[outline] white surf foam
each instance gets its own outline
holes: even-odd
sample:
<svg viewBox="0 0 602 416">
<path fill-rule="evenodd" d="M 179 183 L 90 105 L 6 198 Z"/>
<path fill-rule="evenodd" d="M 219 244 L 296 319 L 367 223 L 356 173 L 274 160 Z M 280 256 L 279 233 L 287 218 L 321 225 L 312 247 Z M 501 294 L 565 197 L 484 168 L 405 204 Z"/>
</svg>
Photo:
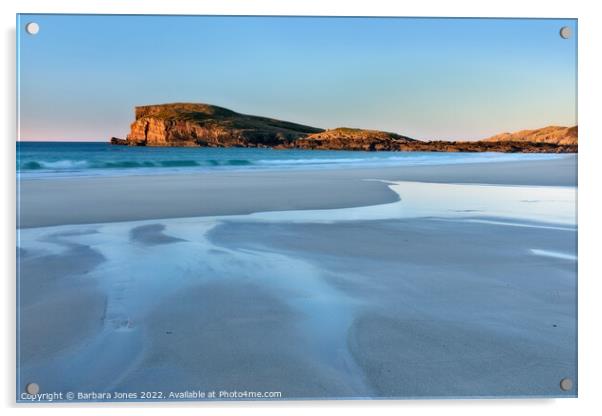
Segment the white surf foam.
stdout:
<svg viewBox="0 0 602 416">
<path fill-rule="evenodd" d="M 567 253 L 558 252 L 554 251 L 538 249 L 531 249 L 530 252 L 535 255 L 546 257 L 551 257 L 560 259 L 576 261 L 577 260 L 577 256 Z"/>
</svg>

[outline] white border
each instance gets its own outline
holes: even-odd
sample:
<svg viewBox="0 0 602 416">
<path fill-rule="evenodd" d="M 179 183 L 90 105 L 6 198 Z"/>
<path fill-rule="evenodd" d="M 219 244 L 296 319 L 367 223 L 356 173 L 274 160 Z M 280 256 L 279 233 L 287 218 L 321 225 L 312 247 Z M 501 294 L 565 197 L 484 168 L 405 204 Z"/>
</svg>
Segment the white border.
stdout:
<svg viewBox="0 0 602 416">
<path fill-rule="evenodd" d="M 77 2 L 65 0 L 4 0 L 0 2 L 2 26 L 2 84 L 3 98 L 0 102 L 3 130 L 1 156 L 3 202 L 0 233 L 2 244 L 0 265 L 4 266 L 2 298 L 4 336 L 1 343 L 2 373 L 0 380 L 1 403 L 12 414 L 15 410 L 15 323 L 15 151 L 14 140 L 16 135 L 15 110 L 15 13 L 118 13 L 141 14 L 220 14 L 394 16 L 541 17 L 579 18 L 579 119 L 580 135 L 579 182 L 579 399 L 533 400 L 449 400 L 427 401 L 322 401 L 185 403 L 84 405 L 89 414 L 106 414 L 108 409 L 117 414 L 130 414 L 137 407 L 144 407 L 144 412 L 160 414 L 173 407 L 184 413 L 193 414 L 203 411 L 218 414 L 246 413 L 259 415 L 274 414 L 327 414 L 341 409 L 350 414 L 417 412 L 424 414 L 505 414 L 517 412 L 551 415 L 586 414 L 602 406 L 599 391 L 601 338 L 599 320 L 600 315 L 601 267 L 596 262 L 600 248 L 600 188 L 594 178 L 601 178 L 600 165 L 602 136 L 600 111 L 601 38 L 602 26 L 594 2 L 564 1 L 551 0 L 545 1 L 507 0 L 500 1 L 446 0 L 425 0 L 409 2 L 379 0 L 361 1 L 347 0 L 177 0 L 81 0 Z M 81 405 L 19 406 L 22 415 L 40 410 L 47 414 L 72 414 L 81 412 Z"/>
</svg>

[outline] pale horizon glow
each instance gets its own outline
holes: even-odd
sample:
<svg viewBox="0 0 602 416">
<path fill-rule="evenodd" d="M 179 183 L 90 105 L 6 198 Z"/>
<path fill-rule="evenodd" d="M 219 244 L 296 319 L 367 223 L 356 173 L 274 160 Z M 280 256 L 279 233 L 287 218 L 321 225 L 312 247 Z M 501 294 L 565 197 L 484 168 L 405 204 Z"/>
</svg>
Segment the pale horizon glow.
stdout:
<svg viewBox="0 0 602 416">
<path fill-rule="evenodd" d="M 384 130 L 423 140 L 476 140 L 500 133 L 555 125 L 570 126 L 577 124 L 576 103 L 577 23 L 575 19 L 484 19 L 162 16 L 56 15 L 19 15 L 18 22 L 19 140 L 29 141 L 107 141 L 111 136 L 125 137 L 134 118 L 134 106 L 175 102 L 206 102 L 242 113 L 276 118 L 322 128 L 349 127 Z M 25 24 L 36 21 L 41 29 L 35 37 L 25 32 Z M 574 35 L 569 39 L 562 39 L 558 31 L 567 25 Z"/>
</svg>

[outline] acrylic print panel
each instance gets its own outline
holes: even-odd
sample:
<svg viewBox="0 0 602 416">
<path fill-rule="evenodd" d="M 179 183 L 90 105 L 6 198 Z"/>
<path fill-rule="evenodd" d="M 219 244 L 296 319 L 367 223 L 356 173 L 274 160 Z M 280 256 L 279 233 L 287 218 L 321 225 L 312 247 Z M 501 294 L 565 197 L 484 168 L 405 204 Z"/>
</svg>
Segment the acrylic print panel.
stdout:
<svg viewBox="0 0 602 416">
<path fill-rule="evenodd" d="M 19 135 L 17 145 L 18 205 L 18 315 L 17 400 L 22 402 L 103 401 L 341 399 L 349 398 L 572 397 L 577 396 L 577 173 L 576 55 L 577 21 L 569 19 L 479 19 L 64 15 L 19 15 L 17 19 Z"/>
</svg>

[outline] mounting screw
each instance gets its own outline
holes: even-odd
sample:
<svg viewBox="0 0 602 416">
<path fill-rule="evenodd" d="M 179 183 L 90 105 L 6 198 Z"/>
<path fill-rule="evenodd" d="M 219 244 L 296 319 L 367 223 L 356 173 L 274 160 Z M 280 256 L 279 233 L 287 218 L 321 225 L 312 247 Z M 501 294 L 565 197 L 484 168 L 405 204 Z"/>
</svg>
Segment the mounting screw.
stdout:
<svg viewBox="0 0 602 416">
<path fill-rule="evenodd" d="M 563 26 L 560 30 L 559 32 L 560 36 L 564 39 L 569 39 L 571 36 L 571 28 L 567 26 Z"/>
<path fill-rule="evenodd" d="M 26 392 L 29 394 L 34 395 L 39 393 L 39 385 L 36 383 L 28 383 L 25 388 Z"/>
<path fill-rule="evenodd" d="M 39 31 L 40 28 L 38 24 L 34 22 L 29 22 L 31 23 L 27 23 L 25 27 L 26 32 L 31 35 L 36 35 Z"/>
<path fill-rule="evenodd" d="M 573 387 L 573 383 L 571 379 L 569 378 L 563 378 L 560 382 L 560 386 L 561 390 L 566 391 L 568 391 L 572 389 Z"/>
</svg>

